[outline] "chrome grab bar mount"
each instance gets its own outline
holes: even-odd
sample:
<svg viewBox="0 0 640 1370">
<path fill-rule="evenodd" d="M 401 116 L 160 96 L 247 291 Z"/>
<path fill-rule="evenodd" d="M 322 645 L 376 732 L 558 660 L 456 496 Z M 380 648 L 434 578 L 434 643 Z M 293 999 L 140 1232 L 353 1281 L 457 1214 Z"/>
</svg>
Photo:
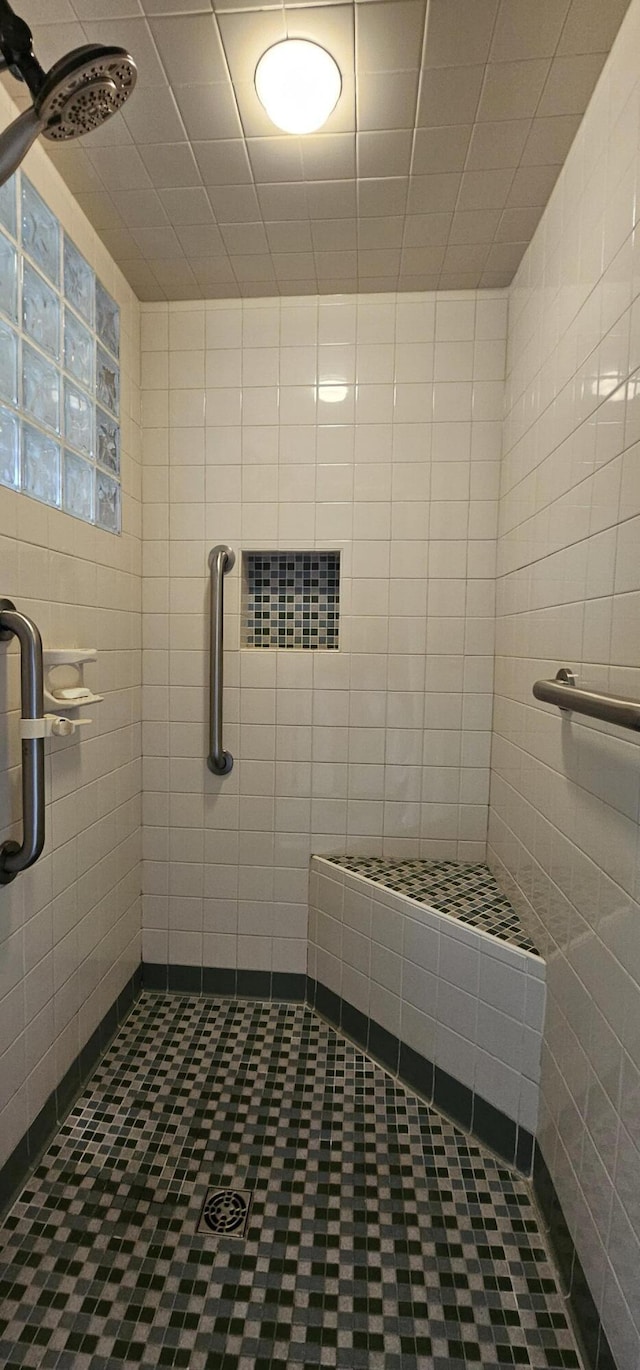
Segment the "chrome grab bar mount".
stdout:
<svg viewBox="0 0 640 1370">
<path fill-rule="evenodd" d="M 214 774 L 221 776 L 229 774 L 233 767 L 233 756 L 223 747 L 223 684 L 224 604 L 223 583 L 224 577 L 235 565 L 235 555 L 230 546 L 218 545 L 210 552 L 208 562 L 210 571 L 210 745 L 207 766 Z"/>
<path fill-rule="evenodd" d="M 539 680 L 533 684 L 533 694 L 536 699 L 557 706 L 565 715 L 570 712 L 578 713 L 636 731 L 640 731 L 640 700 L 629 697 L 578 687 L 574 673 L 569 668 L 561 667 L 554 680 Z"/>
</svg>

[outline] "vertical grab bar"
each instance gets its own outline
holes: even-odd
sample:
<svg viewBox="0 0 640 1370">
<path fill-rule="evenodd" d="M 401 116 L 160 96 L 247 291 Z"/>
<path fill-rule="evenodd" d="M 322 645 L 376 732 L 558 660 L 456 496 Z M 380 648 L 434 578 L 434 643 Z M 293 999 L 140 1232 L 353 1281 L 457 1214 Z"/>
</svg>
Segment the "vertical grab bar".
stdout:
<svg viewBox="0 0 640 1370">
<path fill-rule="evenodd" d="M 23 728 L 21 747 L 22 759 L 22 789 L 23 839 L 21 845 L 11 839 L 0 846 L 0 885 L 7 885 L 21 872 L 35 863 L 42 852 L 45 839 L 44 760 L 44 736 L 28 736 Z M 43 668 L 42 641 L 38 628 L 29 618 L 17 611 L 11 600 L 4 598 L 0 600 L 0 641 L 7 641 L 16 636 L 20 646 L 21 695 L 21 721 L 42 719 L 44 714 L 43 697 Z"/>
<path fill-rule="evenodd" d="M 224 576 L 235 565 L 235 555 L 232 549 L 225 545 L 218 545 L 210 552 L 208 562 L 210 570 L 210 749 L 206 765 L 216 775 L 227 775 L 233 768 L 233 758 L 230 753 L 224 750 L 222 737 L 223 731 L 223 610 L 224 606 L 223 585 Z"/>
</svg>

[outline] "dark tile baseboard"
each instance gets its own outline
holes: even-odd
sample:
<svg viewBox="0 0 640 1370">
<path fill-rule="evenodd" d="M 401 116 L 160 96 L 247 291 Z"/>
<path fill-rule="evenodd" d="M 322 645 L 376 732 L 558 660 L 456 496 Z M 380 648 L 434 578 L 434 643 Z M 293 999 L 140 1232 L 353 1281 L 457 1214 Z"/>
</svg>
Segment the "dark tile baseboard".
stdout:
<svg viewBox="0 0 640 1370">
<path fill-rule="evenodd" d="M 75 1099 L 94 1069 L 115 1034 L 126 1018 L 142 988 L 142 969 L 139 965 L 88 1041 L 79 1053 L 61 1081 L 52 1092 L 24 1136 L 0 1170 L 0 1212 L 9 1206 L 22 1188 L 28 1176 L 68 1113 Z"/>
<path fill-rule="evenodd" d="M 307 1001 L 333 1025 L 346 1033 L 359 1046 L 422 1097 L 487 1146 L 510 1165 L 527 1177 L 532 1173 L 534 1138 L 530 1133 L 466 1086 L 401 1041 L 391 1033 L 320 983 L 309 978 L 307 984 Z"/>
<path fill-rule="evenodd" d="M 297 1002 L 304 1002 L 306 998 L 307 976 L 302 973 L 275 972 L 147 963 L 142 963 L 142 985 L 145 990 L 216 995 L 227 997 L 273 999 L 280 998 Z"/>
<path fill-rule="evenodd" d="M 533 1188 L 567 1295 L 576 1337 L 587 1370 L 616 1370 L 616 1364 L 586 1279 L 584 1271 L 567 1225 L 553 1181 L 539 1147 L 536 1142 L 533 1165 Z"/>
</svg>

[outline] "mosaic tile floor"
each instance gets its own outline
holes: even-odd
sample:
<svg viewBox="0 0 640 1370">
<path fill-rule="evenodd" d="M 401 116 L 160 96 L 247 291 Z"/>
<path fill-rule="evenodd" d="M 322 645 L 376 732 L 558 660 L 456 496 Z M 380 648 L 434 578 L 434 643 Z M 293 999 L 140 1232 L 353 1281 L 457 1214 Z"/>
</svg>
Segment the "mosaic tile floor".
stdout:
<svg viewBox="0 0 640 1370">
<path fill-rule="evenodd" d="M 532 1210 L 526 1185 L 399 1085 L 303 1005 L 220 1000 L 144 993 L 5 1223 L 1 1265 L 0 1361 L 6 1370 L 35 1366 L 65 1370 L 147 1370 L 162 1366 L 204 1370 L 272 1370 L 323 1366 L 394 1370 L 503 1370 L 504 1366 L 575 1367 L 580 1365 L 556 1279 Z M 207 1189 L 229 1182 L 254 1194 L 245 1240 L 194 1234 Z"/>
<path fill-rule="evenodd" d="M 446 860 L 436 861 L 413 859 L 395 860 L 379 857 L 342 856 L 328 857 L 323 858 L 349 871 L 363 876 L 391 890 L 422 902 L 469 925 L 482 930 L 525 951 L 540 954 L 524 928 L 517 914 L 500 889 L 489 867 L 484 864 L 468 864 Z"/>
</svg>

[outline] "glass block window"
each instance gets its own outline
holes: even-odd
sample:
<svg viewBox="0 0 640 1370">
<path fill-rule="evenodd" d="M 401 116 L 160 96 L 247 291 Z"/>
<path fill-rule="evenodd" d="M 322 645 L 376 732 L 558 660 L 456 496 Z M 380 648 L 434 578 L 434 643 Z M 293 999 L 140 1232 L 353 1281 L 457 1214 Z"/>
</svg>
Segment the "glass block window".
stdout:
<svg viewBox="0 0 640 1370">
<path fill-rule="evenodd" d="M 0 482 L 80 519 L 117 534 L 121 527 L 120 438 L 119 308 L 23 172 L 19 172 L 0 189 Z"/>
<path fill-rule="evenodd" d="M 336 551 L 294 552 L 248 552 L 244 554 L 242 629 L 242 643 L 244 647 L 338 650 L 340 567 L 340 553 Z"/>
</svg>

